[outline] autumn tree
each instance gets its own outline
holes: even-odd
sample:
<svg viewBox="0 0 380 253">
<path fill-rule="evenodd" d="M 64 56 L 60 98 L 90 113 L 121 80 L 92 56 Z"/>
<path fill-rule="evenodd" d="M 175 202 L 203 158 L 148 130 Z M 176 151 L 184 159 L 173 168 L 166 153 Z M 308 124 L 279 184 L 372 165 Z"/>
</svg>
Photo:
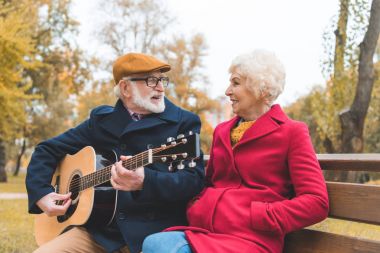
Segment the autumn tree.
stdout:
<svg viewBox="0 0 380 253">
<path fill-rule="evenodd" d="M 4 182 L 7 180 L 5 172 L 6 150 L 5 144 L 12 141 L 16 138 L 20 137 L 20 132 L 27 120 L 27 115 L 24 110 L 25 106 L 32 99 L 36 97 L 27 93 L 31 86 L 31 80 L 27 79 L 23 79 L 23 71 L 26 69 L 35 69 L 40 65 L 35 57 L 35 40 L 33 39 L 32 26 L 36 23 L 37 15 L 36 5 L 31 1 L 20 1 L 14 2 L 0 1 L 0 92 L 0 178 L 0 182 Z"/>
<path fill-rule="evenodd" d="M 35 1 L 38 14 L 38 19 L 29 30 L 34 34 L 35 45 L 33 53 L 33 57 L 39 59 L 40 65 L 36 68 L 25 68 L 22 73 L 23 79 L 30 81 L 30 86 L 27 92 L 29 94 L 38 95 L 40 99 L 33 100 L 31 104 L 27 104 L 23 109 L 28 115 L 28 119 L 20 131 L 21 145 L 16 160 L 20 162 L 26 148 L 35 146 L 39 142 L 58 134 L 65 130 L 72 125 L 74 116 L 73 111 L 75 96 L 83 87 L 85 82 L 90 78 L 86 58 L 78 47 L 73 39 L 77 32 L 78 23 L 70 17 L 70 0 L 42 0 L 40 1 Z M 11 146 L 16 143 L 10 143 L 8 150 L 11 150 Z M 15 170 L 16 175 L 19 168 L 18 165 Z"/>
<path fill-rule="evenodd" d="M 357 0 L 341 0 L 339 16 L 334 21 L 334 33 L 331 33 L 332 27 L 324 34 L 327 59 L 323 63 L 323 70 L 328 80 L 324 89 L 315 90 L 309 94 L 308 98 L 311 102 L 311 109 L 310 113 L 317 128 L 318 139 L 322 140 L 323 145 L 322 152 L 335 153 L 343 152 L 347 153 L 356 152 L 362 152 L 364 147 L 364 138 L 363 133 L 367 135 L 376 135 L 379 131 L 376 124 L 365 126 L 366 114 L 370 116 L 366 121 L 375 122 L 378 102 L 374 101 L 370 103 L 372 97 L 379 97 L 376 87 L 378 80 L 373 62 L 377 42 L 378 44 L 380 22 L 378 17 L 379 1 L 372 1 L 372 6 L 369 12 L 369 1 Z M 359 181 L 360 176 L 354 176 L 344 173 L 329 172 L 326 178 L 330 180 L 353 181 Z M 301 99 L 296 104 L 302 103 Z M 327 36 L 334 34 L 335 37 Z"/>
<path fill-rule="evenodd" d="M 318 92 L 313 92 L 312 101 L 313 115 L 318 126 L 317 133 L 323 141 L 323 147 L 322 152 L 332 153 L 341 152 L 341 127 L 339 119 L 339 112 L 345 109 L 351 102 L 353 98 L 353 91 L 355 88 L 355 81 L 357 77 L 358 53 L 358 46 L 360 42 L 360 38 L 365 32 L 367 26 L 369 9 L 367 0 L 341 0 L 340 5 L 339 14 L 333 18 L 330 24 L 323 35 L 324 39 L 325 57 L 322 61 L 322 70 L 327 80 L 325 89 Z"/>
<path fill-rule="evenodd" d="M 92 109 L 100 105 L 111 105 L 113 106 L 116 102 L 116 98 L 114 94 L 112 89 L 114 85 L 107 82 L 94 82 L 92 88 L 86 91 L 83 91 L 79 97 L 78 95 L 78 103 L 76 107 L 77 112 L 76 123 L 77 124 L 88 118 L 91 110 Z"/>
<path fill-rule="evenodd" d="M 342 127 L 342 151 L 346 153 L 358 153 L 363 151 L 363 132 L 365 120 L 371 99 L 372 92 L 376 76 L 373 60 L 377 43 L 379 38 L 380 28 L 380 0 L 373 0 L 370 13 L 368 28 L 363 40 L 360 45 L 360 53 L 359 60 L 358 77 L 354 99 L 349 109 L 340 113 L 340 119 Z"/>
<path fill-rule="evenodd" d="M 371 100 L 368 111 L 366 119 L 366 123 L 364 127 L 364 137 L 365 141 L 364 146 L 364 152 L 371 152 L 380 153 L 380 110 L 377 109 L 380 108 L 380 80 L 379 76 L 380 70 L 380 38 L 377 44 L 377 52 L 375 57 L 376 63 L 374 66 L 375 72 L 377 76 L 374 83 Z"/>
<path fill-rule="evenodd" d="M 100 3 L 100 6 L 104 11 L 107 17 L 98 35 L 103 42 L 110 47 L 111 47 L 116 56 L 119 56 L 129 52 L 138 52 L 155 54 L 156 48 L 161 46 L 164 42 L 167 34 L 166 32 L 170 25 L 174 20 L 169 14 L 163 3 L 158 0 L 116 0 L 114 1 L 104 1 Z"/>
<path fill-rule="evenodd" d="M 360 45 L 360 50 L 358 74 L 354 99 L 350 107 L 340 113 L 339 117 L 340 119 L 342 130 L 342 152 L 347 153 L 359 153 L 363 151 L 364 144 L 363 135 L 365 121 L 370 103 L 373 88 L 375 81 L 376 75 L 373 62 L 374 55 L 380 31 L 380 0 L 373 0 L 372 3 L 369 21 L 368 28 L 363 40 Z M 348 180 L 351 181 L 358 181 L 361 175 L 358 173 L 350 173 Z"/>
<path fill-rule="evenodd" d="M 312 140 L 313 145 L 317 153 L 323 153 L 327 144 L 325 143 L 328 139 L 324 133 L 325 128 L 320 127 L 318 122 L 316 119 L 319 117 L 315 115 L 319 113 L 322 110 L 316 110 L 314 103 L 316 99 L 317 100 L 322 101 L 325 91 L 323 87 L 319 86 L 315 86 L 310 93 L 302 97 L 298 98 L 295 102 L 290 105 L 285 107 L 284 109 L 289 116 L 291 118 L 303 121 L 308 125 L 309 130 Z"/>
</svg>

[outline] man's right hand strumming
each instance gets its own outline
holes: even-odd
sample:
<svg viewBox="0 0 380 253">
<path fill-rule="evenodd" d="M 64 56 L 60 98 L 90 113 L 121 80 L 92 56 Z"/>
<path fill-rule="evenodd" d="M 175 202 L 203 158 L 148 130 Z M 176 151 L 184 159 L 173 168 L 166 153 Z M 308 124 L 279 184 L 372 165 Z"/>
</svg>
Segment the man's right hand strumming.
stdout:
<svg viewBox="0 0 380 253">
<path fill-rule="evenodd" d="M 67 210 L 71 203 L 71 193 L 64 194 L 60 194 L 53 192 L 48 194 L 43 197 L 36 203 L 39 208 L 46 214 L 49 216 L 59 216 L 64 214 Z M 63 204 L 58 204 L 61 203 Z"/>
</svg>

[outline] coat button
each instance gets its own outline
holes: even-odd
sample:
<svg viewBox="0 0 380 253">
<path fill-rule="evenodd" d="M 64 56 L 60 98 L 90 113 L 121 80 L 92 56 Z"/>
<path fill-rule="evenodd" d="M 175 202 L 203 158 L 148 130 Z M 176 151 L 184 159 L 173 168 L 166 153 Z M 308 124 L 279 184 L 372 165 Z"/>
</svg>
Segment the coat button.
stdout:
<svg viewBox="0 0 380 253">
<path fill-rule="evenodd" d="M 127 145 L 125 144 L 121 144 L 120 147 L 121 150 L 126 150 Z"/>
</svg>

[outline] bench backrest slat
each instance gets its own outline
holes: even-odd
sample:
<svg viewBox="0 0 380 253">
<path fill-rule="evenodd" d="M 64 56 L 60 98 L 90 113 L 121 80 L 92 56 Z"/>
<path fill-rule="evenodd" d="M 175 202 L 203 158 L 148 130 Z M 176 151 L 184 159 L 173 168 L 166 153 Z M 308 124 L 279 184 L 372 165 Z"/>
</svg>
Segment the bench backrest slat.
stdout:
<svg viewBox="0 0 380 253">
<path fill-rule="evenodd" d="M 325 170 L 356 171 L 380 172 L 380 154 L 317 154 L 318 159 L 322 169 Z M 210 155 L 204 155 L 204 160 L 206 164 L 209 159 Z"/>
<path fill-rule="evenodd" d="M 380 172 L 380 154 L 318 154 L 317 156 L 322 169 L 325 170 L 356 171 Z"/>
<path fill-rule="evenodd" d="M 329 216 L 348 220 L 358 221 L 380 225 L 380 187 L 373 185 L 367 185 L 348 183 L 327 182 L 328 193 L 330 205 L 330 211 Z"/>
<path fill-rule="evenodd" d="M 303 230 L 292 233 L 286 236 L 285 247 L 283 252 L 286 253 L 380 253 L 380 241 L 375 241 L 362 239 L 346 236 L 340 235 L 324 232 L 311 230 L 307 229 L 303 229 Z"/>
</svg>

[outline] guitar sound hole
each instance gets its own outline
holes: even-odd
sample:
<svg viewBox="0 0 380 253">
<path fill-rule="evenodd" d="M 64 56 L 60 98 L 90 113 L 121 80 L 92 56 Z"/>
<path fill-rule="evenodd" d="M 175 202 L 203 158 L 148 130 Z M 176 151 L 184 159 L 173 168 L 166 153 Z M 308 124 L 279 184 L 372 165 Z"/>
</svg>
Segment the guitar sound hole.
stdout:
<svg viewBox="0 0 380 253">
<path fill-rule="evenodd" d="M 76 174 L 78 175 L 74 175 L 70 183 L 69 191 L 72 193 L 71 198 L 74 202 L 76 200 L 79 194 L 80 190 L 80 175 Z"/>
<path fill-rule="evenodd" d="M 79 198 L 78 198 L 80 190 L 80 174 L 79 176 L 78 174 L 73 176 L 70 183 L 69 192 L 73 193 L 72 194 L 71 196 L 72 202 L 65 214 L 61 216 L 57 216 L 58 223 L 59 222 L 63 222 L 70 218 L 73 215 L 76 210 L 77 206 L 79 202 Z"/>
</svg>

